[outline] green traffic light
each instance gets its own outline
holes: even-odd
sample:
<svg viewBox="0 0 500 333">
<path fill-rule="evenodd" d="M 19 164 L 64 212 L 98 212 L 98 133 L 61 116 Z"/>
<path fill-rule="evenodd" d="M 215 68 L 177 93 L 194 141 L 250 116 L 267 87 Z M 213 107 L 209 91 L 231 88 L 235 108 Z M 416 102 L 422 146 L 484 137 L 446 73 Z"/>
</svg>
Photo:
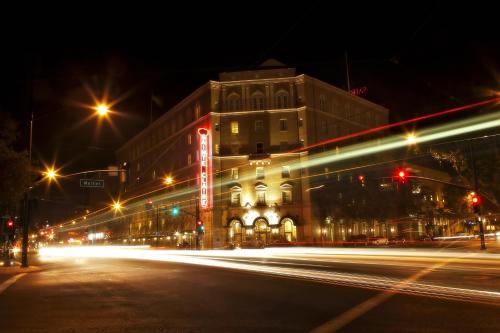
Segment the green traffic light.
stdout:
<svg viewBox="0 0 500 333">
<path fill-rule="evenodd" d="M 179 213 L 179 208 L 177 207 L 173 207 L 171 211 L 172 215 L 177 216 Z"/>
</svg>

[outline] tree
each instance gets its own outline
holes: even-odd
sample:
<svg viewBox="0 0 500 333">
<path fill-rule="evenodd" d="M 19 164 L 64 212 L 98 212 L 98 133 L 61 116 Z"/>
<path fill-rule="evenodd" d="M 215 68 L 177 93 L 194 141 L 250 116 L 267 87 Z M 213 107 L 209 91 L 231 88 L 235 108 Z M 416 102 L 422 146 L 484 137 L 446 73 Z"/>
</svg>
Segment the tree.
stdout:
<svg viewBox="0 0 500 333">
<path fill-rule="evenodd" d="M 473 188 L 474 186 L 474 181 L 472 157 L 474 158 L 478 187 L 481 194 L 485 199 L 486 206 L 493 206 L 498 209 L 500 202 L 500 151 L 499 149 L 500 137 L 487 137 L 478 139 L 459 145 L 455 145 L 452 147 L 446 146 L 431 150 L 431 156 L 442 165 L 450 167 L 453 172 L 452 182 Z M 458 200 L 456 190 L 450 189 L 448 195 L 457 203 L 456 212 L 463 210 L 463 200 Z M 462 191 L 462 198 L 465 193 Z"/>
<path fill-rule="evenodd" d="M 1 215 L 14 213 L 27 188 L 29 183 L 29 161 L 27 151 L 18 151 L 13 147 L 18 138 L 17 123 L 5 113 L 0 113 L 0 211 Z"/>
</svg>

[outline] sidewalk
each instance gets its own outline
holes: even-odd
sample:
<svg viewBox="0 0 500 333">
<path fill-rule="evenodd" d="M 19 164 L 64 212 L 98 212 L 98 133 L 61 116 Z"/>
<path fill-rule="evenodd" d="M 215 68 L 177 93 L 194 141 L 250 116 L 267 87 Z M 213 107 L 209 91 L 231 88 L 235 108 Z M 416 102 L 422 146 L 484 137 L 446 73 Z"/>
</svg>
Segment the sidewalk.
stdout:
<svg viewBox="0 0 500 333">
<path fill-rule="evenodd" d="M 30 273 L 39 271 L 41 269 L 37 266 L 30 266 L 26 268 L 24 268 L 20 267 L 20 263 L 16 262 L 15 266 L 5 267 L 0 267 L 0 284 L 8 279 L 13 276 L 22 273 Z"/>
</svg>

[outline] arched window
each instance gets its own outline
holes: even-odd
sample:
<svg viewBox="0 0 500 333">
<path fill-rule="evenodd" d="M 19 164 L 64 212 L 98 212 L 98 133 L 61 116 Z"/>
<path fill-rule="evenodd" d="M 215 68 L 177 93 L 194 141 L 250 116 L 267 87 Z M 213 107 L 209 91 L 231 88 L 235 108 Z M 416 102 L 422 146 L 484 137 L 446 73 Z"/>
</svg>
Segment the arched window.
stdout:
<svg viewBox="0 0 500 333">
<path fill-rule="evenodd" d="M 260 91 L 255 91 L 251 96 L 251 104 L 252 110 L 264 110 L 265 106 L 264 105 L 264 94 Z"/>
<path fill-rule="evenodd" d="M 241 243 L 242 239 L 242 225 L 240 221 L 235 219 L 230 222 L 229 227 L 229 242 L 232 243 Z"/>
<path fill-rule="evenodd" d="M 255 240 L 258 242 L 262 244 L 266 244 L 270 235 L 269 234 L 270 229 L 267 221 L 263 218 L 260 218 L 255 221 L 254 228 Z"/>
<path fill-rule="evenodd" d="M 240 96 L 236 93 L 231 93 L 227 98 L 227 110 L 230 111 L 237 111 L 241 110 L 241 101 Z"/>
<path fill-rule="evenodd" d="M 278 109 L 287 108 L 289 107 L 289 95 L 286 91 L 282 90 L 281 90 L 277 92 L 276 97 L 276 106 Z"/>
<path fill-rule="evenodd" d="M 281 227 L 283 234 L 284 239 L 289 242 L 297 240 L 296 239 L 296 227 L 292 219 L 288 218 L 284 218 L 281 223 Z"/>
</svg>

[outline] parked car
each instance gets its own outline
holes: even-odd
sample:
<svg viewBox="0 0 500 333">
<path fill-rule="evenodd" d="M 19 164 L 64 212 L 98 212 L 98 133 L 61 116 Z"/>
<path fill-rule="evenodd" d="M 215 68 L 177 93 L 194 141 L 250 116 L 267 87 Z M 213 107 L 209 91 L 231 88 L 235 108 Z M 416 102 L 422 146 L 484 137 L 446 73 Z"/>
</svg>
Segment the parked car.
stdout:
<svg viewBox="0 0 500 333">
<path fill-rule="evenodd" d="M 389 244 L 389 240 L 385 237 L 380 237 L 381 236 L 377 237 L 371 237 L 368 239 L 368 243 L 371 245 L 387 245 Z"/>
<path fill-rule="evenodd" d="M 359 235 L 354 235 L 350 237 L 348 244 L 356 246 L 358 245 L 362 245 L 364 246 L 368 245 L 368 237 L 365 235 L 361 234 Z"/>
<path fill-rule="evenodd" d="M 406 241 L 404 237 L 400 236 L 395 236 L 397 237 L 390 238 L 388 241 L 389 245 L 401 245 L 405 244 Z"/>
</svg>

